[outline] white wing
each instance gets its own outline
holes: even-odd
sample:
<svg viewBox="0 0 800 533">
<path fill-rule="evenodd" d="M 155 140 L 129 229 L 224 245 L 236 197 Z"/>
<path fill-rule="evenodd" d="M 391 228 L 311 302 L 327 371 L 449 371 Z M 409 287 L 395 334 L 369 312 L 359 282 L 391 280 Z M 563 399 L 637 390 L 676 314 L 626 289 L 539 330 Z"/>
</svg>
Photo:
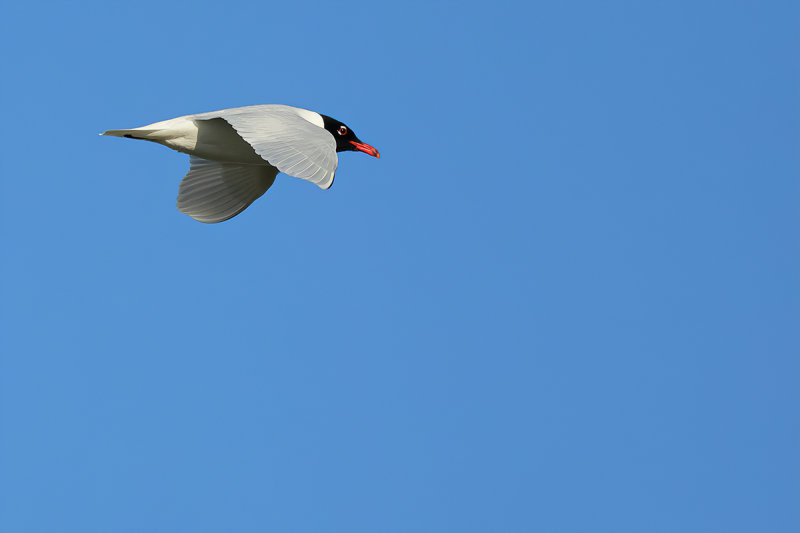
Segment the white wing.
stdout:
<svg viewBox="0 0 800 533">
<path fill-rule="evenodd" d="M 250 144 L 259 156 L 285 174 L 310 181 L 327 190 L 332 184 L 338 163 L 335 140 L 331 134 L 322 127 L 322 119 L 317 113 L 282 105 L 257 105 L 189 116 L 194 120 L 205 120 L 215 118 L 221 118 L 228 122 L 245 141 Z M 318 119 L 319 124 L 311 123 L 312 119 Z"/>
<path fill-rule="evenodd" d="M 214 162 L 192 156 L 190 170 L 180 183 L 177 205 L 178 210 L 201 222 L 208 223 L 217 223 L 237 215 L 268 190 L 273 183 L 278 172 L 276 168 L 264 165 L 252 165 Z"/>
</svg>

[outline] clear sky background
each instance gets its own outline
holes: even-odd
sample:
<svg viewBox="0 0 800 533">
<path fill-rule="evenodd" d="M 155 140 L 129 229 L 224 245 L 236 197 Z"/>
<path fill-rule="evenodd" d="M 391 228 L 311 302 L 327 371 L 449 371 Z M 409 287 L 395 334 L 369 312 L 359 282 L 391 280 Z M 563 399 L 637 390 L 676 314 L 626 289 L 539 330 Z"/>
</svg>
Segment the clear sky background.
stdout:
<svg viewBox="0 0 800 533">
<path fill-rule="evenodd" d="M 800 518 L 800 4 L 755 2 L 396 3 L 64 3 L 4 2 L 0 14 L 3 83 L 0 293 L 0 529 L 3 533 L 198 532 L 797 532 Z M 186 114 L 260 103 L 280 103 L 309 108 L 342 120 L 383 155 L 341 154 L 335 186 L 327 191 L 285 175 L 242 215 L 220 225 L 201 225 L 174 209 L 178 186 L 189 158 L 158 145 L 96 135 L 105 129 L 133 127 Z"/>
</svg>

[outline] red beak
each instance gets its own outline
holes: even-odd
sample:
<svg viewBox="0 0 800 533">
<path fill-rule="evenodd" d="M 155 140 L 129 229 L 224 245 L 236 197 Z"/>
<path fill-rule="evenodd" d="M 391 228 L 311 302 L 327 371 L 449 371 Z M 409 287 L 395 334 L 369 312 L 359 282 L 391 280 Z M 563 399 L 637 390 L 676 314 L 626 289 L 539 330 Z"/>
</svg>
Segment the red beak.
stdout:
<svg viewBox="0 0 800 533">
<path fill-rule="evenodd" d="M 349 141 L 354 145 L 356 149 L 374 157 L 379 158 L 381 157 L 377 149 L 367 144 L 359 142 L 353 141 Z"/>
</svg>

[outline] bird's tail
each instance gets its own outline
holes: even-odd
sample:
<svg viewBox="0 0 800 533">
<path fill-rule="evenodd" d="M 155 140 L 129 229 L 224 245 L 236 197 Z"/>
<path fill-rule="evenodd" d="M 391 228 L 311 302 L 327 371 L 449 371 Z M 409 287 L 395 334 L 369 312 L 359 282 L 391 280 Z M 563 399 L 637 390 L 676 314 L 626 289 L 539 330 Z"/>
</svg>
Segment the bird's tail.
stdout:
<svg viewBox="0 0 800 533">
<path fill-rule="evenodd" d="M 161 130 L 153 129 L 149 130 L 136 128 L 138 129 L 131 129 L 109 130 L 102 133 L 100 135 L 120 137 L 147 140 L 154 140 L 152 136 Z"/>
</svg>

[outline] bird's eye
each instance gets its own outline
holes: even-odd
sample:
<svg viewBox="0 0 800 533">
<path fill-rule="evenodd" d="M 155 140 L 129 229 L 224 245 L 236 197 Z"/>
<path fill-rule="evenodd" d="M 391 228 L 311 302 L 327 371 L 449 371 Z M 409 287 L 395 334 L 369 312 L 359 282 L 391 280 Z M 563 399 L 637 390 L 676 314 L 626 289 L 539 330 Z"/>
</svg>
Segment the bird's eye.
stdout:
<svg viewBox="0 0 800 533">
<path fill-rule="evenodd" d="M 346 135 L 348 131 L 346 126 L 342 125 L 341 125 L 338 130 L 338 134 L 341 135 Z"/>
</svg>

